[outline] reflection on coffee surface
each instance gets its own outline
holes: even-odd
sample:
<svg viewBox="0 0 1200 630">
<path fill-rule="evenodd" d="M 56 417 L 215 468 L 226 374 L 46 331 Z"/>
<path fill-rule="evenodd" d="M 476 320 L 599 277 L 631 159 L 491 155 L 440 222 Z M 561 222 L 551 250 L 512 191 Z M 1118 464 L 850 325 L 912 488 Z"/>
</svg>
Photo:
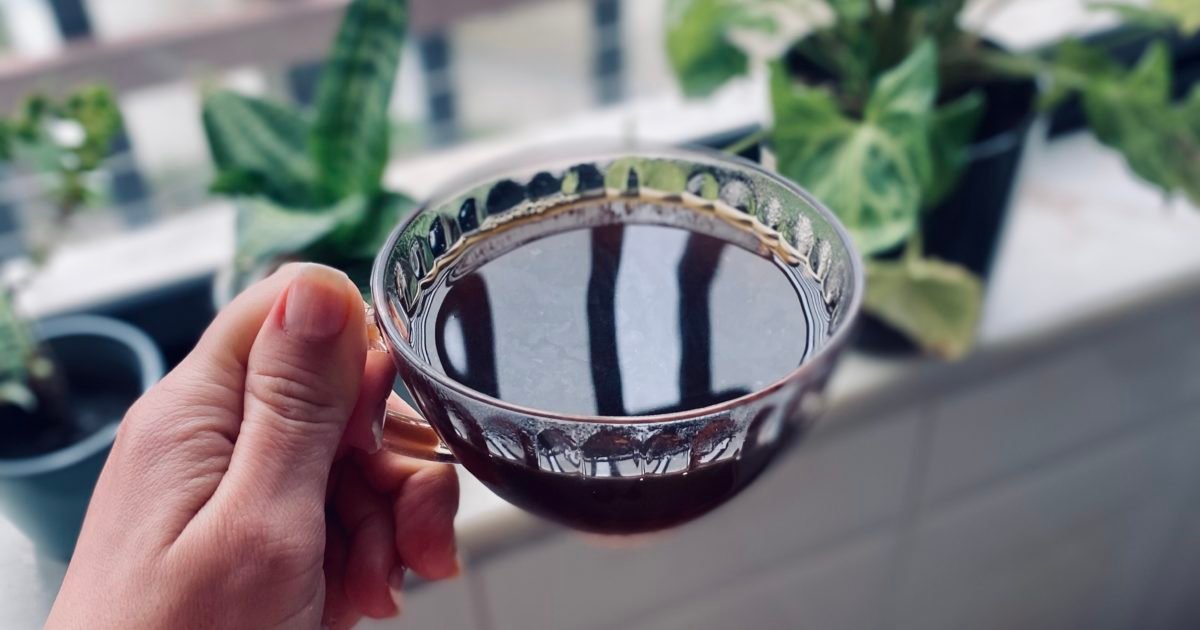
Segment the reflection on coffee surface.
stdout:
<svg viewBox="0 0 1200 630">
<path fill-rule="evenodd" d="M 654 414 L 705 407 L 761 389 L 801 364 L 809 349 L 810 323 L 802 286 L 798 289 L 776 262 L 711 236 L 674 227 L 618 224 L 561 232 L 530 242 L 487 262 L 467 275 L 443 283 L 430 299 L 425 351 L 434 367 L 472 389 L 517 405 L 567 414 L 618 416 Z"/>
</svg>

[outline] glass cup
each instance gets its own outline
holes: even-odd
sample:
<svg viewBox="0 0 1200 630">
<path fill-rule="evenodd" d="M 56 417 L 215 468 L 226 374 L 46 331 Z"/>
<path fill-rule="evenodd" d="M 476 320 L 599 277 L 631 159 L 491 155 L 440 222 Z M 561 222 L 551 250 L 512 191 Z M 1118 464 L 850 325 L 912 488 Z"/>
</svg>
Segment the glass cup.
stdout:
<svg viewBox="0 0 1200 630">
<path fill-rule="evenodd" d="M 384 427 L 384 446 L 391 451 L 428 460 L 459 463 L 494 492 L 523 509 L 580 530 L 609 534 L 631 534 L 667 528 L 700 516 L 731 498 L 761 472 L 790 436 L 797 435 L 815 418 L 823 389 L 858 314 L 863 292 L 863 276 L 859 257 L 850 238 L 833 214 L 798 186 L 745 160 L 705 150 L 637 146 L 543 151 L 502 160 L 443 189 L 396 228 L 375 261 L 371 282 L 373 349 L 389 352 L 424 419 L 390 412 Z M 830 322 L 808 359 L 776 381 L 752 393 L 701 408 L 644 416 L 571 415 L 521 406 L 475 391 L 435 369 L 413 344 L 410 333 L 419 302 L 450 259 L 466 265 L 481 264 L 542 235 L 607 223 L 661 223 L 698 229 L 752 251 L 769 250 L 794 271 L 815 280 Z M 555 209 L 588 200 L 624 200 L 623 213 L 576 212 L 567 219 Z M 688 203 L 672 213 L 641 212 L 644 199 Z"/>
</svg>

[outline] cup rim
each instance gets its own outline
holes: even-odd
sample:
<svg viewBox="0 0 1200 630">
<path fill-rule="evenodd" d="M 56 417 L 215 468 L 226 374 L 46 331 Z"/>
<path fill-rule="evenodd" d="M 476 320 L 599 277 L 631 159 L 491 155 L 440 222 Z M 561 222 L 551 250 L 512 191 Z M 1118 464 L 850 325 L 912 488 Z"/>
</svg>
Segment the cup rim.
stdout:
<svg viewBox="0 0 1200 630">
<path fill-rule="evenodd" d="M 589 143 L 575 141 L 542 145 L 493 158 L 438 187 L 404 219 L 395 226 L 374 261 L 369 282 L 377 320 L 391 355 L 400 357 L 408 366 L 444 387 L 489 406 L 532 417 L 546 417 L 568 422 L 621 425 L 657 424 L 696 419 L 721 413 L 750 403 L 820 370 L 821 365 L 829 361 L 843 349 L 860 314 L 865 291 L 865 277 L 862 259 L 852 238 L 839 218 L 826 206 L 798 184 L 747 159 L 702 146 L 688 145 L 683 146 L 644 142 L 621 142 L 601 141 Z M 610 157 L 665 157 L 686 160 L 726 162 L 772 180 L 800 198 L 828 223 L 850 254 L 852 287 L 847 317 L 821 348 L 795 368 L 763 387 L 738 397 L 707 406 L 660 414 L 620 416 L 563 413 L 516 404 L 479 392 L 441 373 L 415 355 L 413 349 L 405 342 L 392 318 L 383 315 L 382 300 L 387 294 L 383 284 L 387 263 L 405 229 L 436 201 L 450 197 L 481 182 L 502 177 L 505 172 L 542 161 L 595 160 Z"/>
</svg>

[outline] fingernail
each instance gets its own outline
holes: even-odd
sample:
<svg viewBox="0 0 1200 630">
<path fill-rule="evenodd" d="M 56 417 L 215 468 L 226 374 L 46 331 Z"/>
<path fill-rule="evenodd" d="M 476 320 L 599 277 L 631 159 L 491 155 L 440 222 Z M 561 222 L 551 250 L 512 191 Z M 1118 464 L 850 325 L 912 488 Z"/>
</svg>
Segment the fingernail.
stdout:
<svg viewBox="0 0 1200 630">
<path fill-rule="evenodd" d="M 448 552 L 438 553 L 432 550 L 426 553 L 424 565 L 433 573 L 427 577 L 433 579 L 447 579 L 457 577 L 461 572 L 461 561 L 453 546 Z"/>
<path fill-rule="evenodd" d="M 375 453 L 382 449 L 383 441 L 383 430 L 387 412 L 387 399 L 385 398 L 378 407 L 377 412 L 373 415 L 376 419 L 371 425 L 371 429 L 374 440 L 374 447 L 371 453 Z"/>
<path fill-rule="evenodd" d="M 349 312 L 349 304 L 344 286 L 345 276 L 336 270 L 318 265 L 307 265 L 290 284 L 284 310 L 283 327 L 286 333 L 307 340 L 322 340 L 335 336 L 345 328 Z"/>
<path fill-rule="evenodd" d="M 403 587 L 406 571 L 405 567 L 397 564 L 391 571 L 388 578 L 389 587 L 394 591 L 401 591 Z"/>
<path fill-rule="evenodd" d="M 391 595 L 398 612 L 402 609 L 403 594 L 402 594 L 405 575 L 405 567 L 398 565 L 390 572 L 388 579 L 388 584 Z"/>
</svg>

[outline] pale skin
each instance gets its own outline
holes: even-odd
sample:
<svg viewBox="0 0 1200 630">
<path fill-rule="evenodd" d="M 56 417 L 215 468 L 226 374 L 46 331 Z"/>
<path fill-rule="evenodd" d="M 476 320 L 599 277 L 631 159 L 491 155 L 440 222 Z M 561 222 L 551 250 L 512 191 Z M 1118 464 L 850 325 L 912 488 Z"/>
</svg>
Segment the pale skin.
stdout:
<svg viewBox="0 0 1200 630">
<path fill-rule="evenodd" d="M 368 352 L 362 300 L 353 284 L 340 272 L 315 265 L 289 265 L 246 291 L 220 313 L 191 354 L 128 411 L 93 496 L 80 540 L 46 627 L 51 628 L 347 628 L 364 617 L 390 617 L 399 613 L 399 587 L 407 568 L 430 580 L 452 577 L 459 572 L 453 528 L 459 493 L 453 469 L 379 452 L 379 429 L 385 404 L 404 405 L 390 393 L 395 370 L 386 354 Z"/>
</svg>

